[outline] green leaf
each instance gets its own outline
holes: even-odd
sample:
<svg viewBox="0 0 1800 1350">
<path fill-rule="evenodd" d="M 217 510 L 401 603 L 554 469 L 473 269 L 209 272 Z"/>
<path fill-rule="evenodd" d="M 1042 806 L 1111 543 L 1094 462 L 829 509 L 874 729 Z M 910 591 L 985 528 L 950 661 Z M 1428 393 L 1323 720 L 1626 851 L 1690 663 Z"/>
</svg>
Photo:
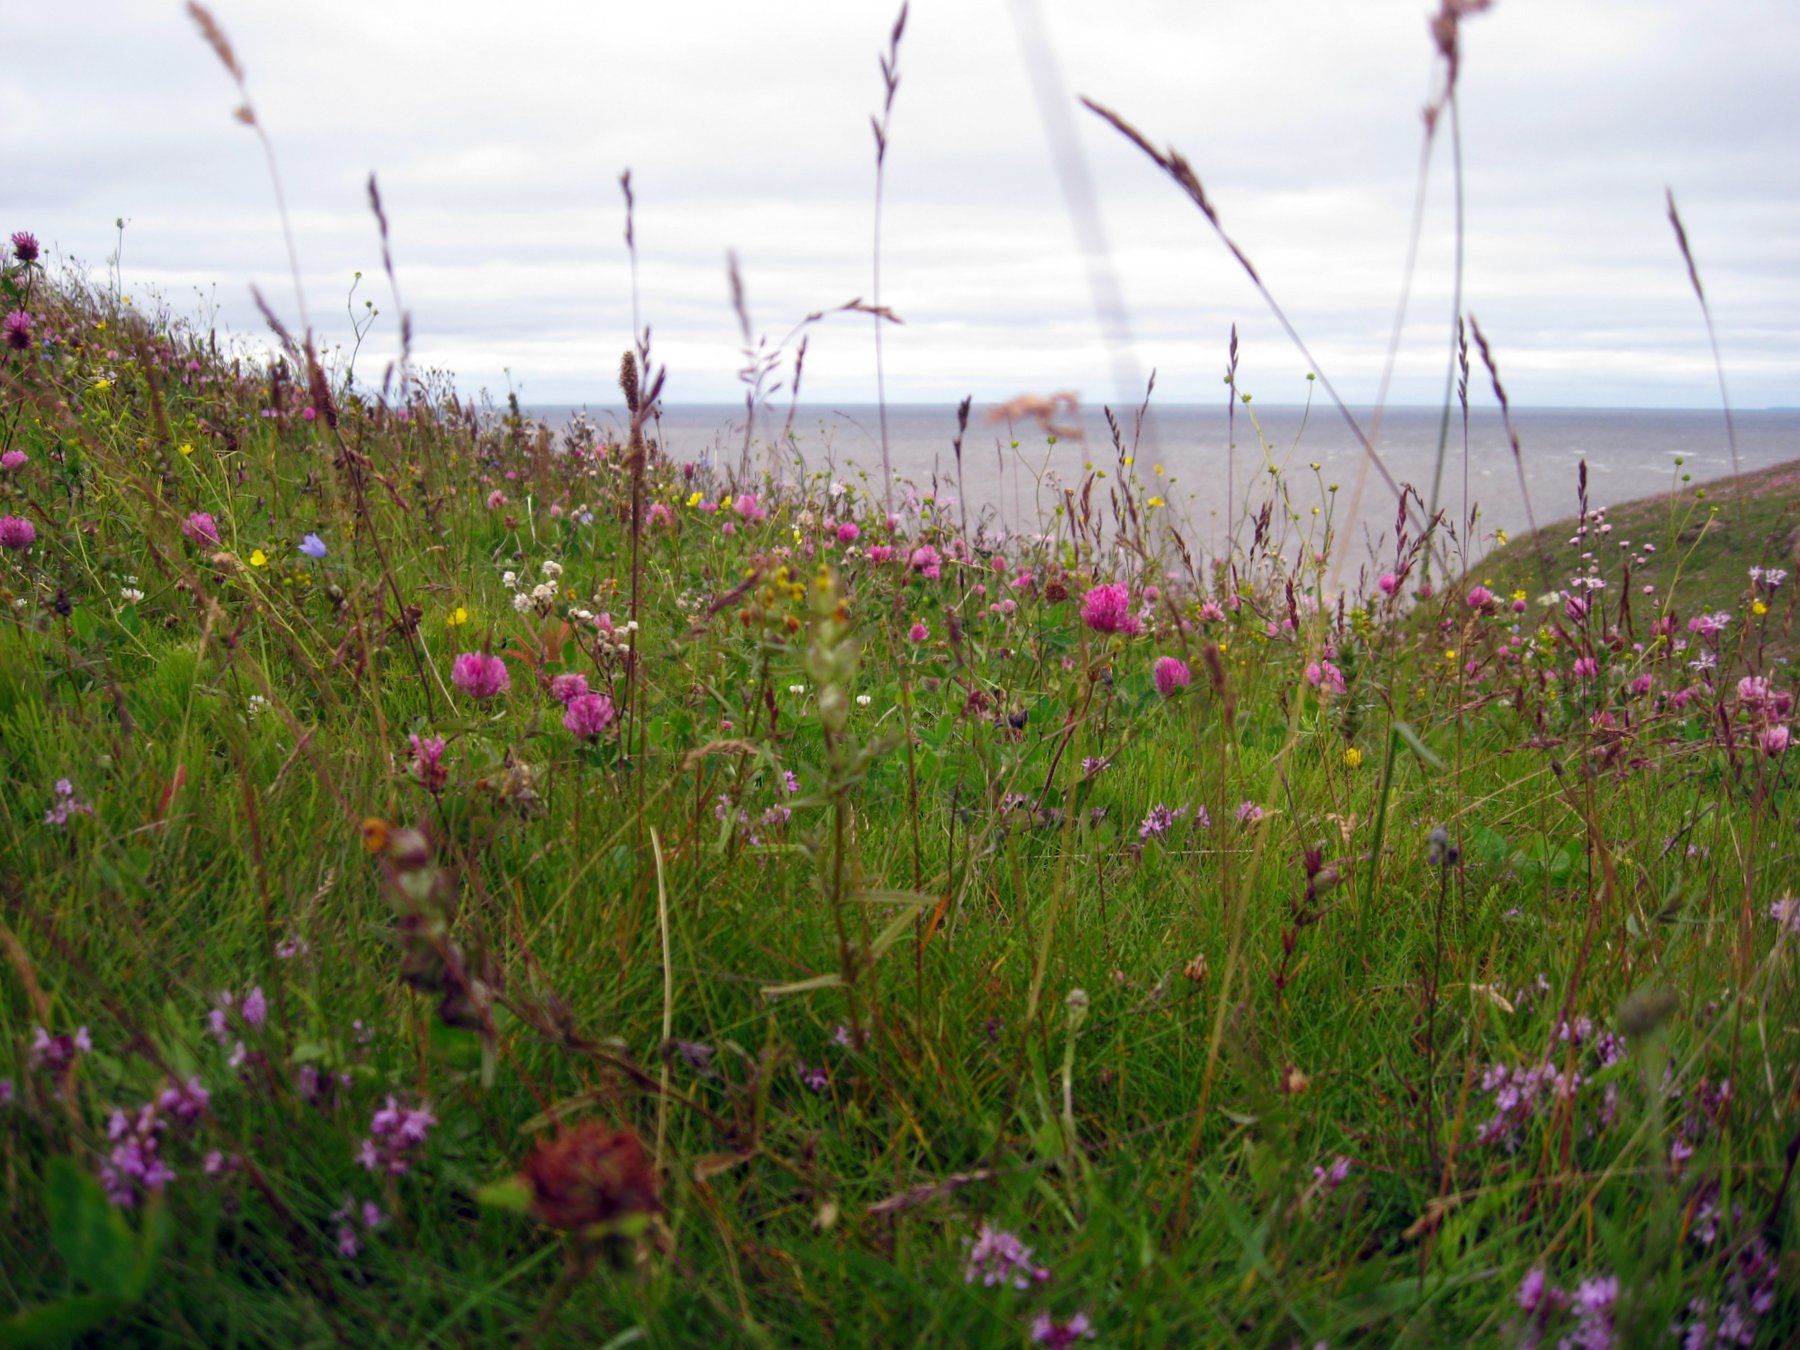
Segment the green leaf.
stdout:
<svg viewBox="0 0 1800 1350">
<path fill-rule="evenodd" d="M 532 1198 L 529 1187 L 516 1175 L 509 1175 L 480 1186 L 475 1194 L 476 1201 L 483 1206 L 521 1214 L 528 1213 Z"/>
<path fill-rule="evenodd" d="M 98 1181 L 65 1155 L 52 1158 L 47 1169 L 45 1200 L 53 1242 L 72 1274 L 102 1295 L 129 1297 L 135 1279 L 138 1255 L 133 1235 L 120 1212 L 108 1201 Z"/>
<path fill-rule="evenodd" d="M 111 1296 L 92 1294 L 75 1296 L 25 1309 L 0 1323 L 0 1346 L 37 1346 L 66 1344 L 105 1321 L 123 1307 L 123 1301 Z"/>
</svg>

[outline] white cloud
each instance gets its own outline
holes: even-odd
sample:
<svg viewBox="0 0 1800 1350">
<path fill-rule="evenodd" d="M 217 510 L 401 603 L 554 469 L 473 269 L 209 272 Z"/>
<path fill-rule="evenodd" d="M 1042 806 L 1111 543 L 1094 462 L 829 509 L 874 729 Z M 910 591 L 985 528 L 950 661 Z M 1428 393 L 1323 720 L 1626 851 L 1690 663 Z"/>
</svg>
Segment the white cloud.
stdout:
<svg viewBox="0 0 1800 1350">
<path fill-rule="evenodd" d="M 643 306 L 678 399 L 734 399 L 738 336 L 725 285 L 725 251 L 739 251 L 756 326 L 776 335 L 806 312 L 868 293 L 875 63 L 892 11 L 842 0 L 613 6 L 546 0 L 507 7 L 412 0 L 318 0 L 306 5 L 218 1 L 281 159 L 315 322 L 341 339 L 350 280 L 391 311 L 362 184 L 379 171 L 420 358 L 496 388 L 508 367 L 532 398 L 604 398 L 631 325 L 617 173 L 630 164 L 638 190 Z M 1792 154 L 1800 12 L 1775 0 L 1506 0 L 1466 25 L 1462 114 L 1468 218 L 1466 301 L 1491 336 L 1517 403 L 1707 405 L 1714 392 L 1704 333 L 1661 207 L 1664 183 L 1675 186 L 1703 270 L 1737 397 L 1747 406 L 1800 402 L 1800 158 Z M 1115 0 L 1104 6 L 1043 1 L 1064 85 L 1108 103 L 1192 160 L 1226 222 L 1351 397 L 1374 393 L 1399 287 L 1430 54 L 1422 0 Z M 887 341 L 892 395 L 933 400 L 1068 387 L 1109 398 L 1110 367 L 1007 5 L 917 0 L 905 43 L 890 165 L 884 299 L 908 320 Z M 123 270 L 131 287 L 161 285 L 175 304 L 215 282 L 226 322 L 253 332 L 248 283 L 290 308 L 285 255 L 256 139 L 230 120 L 232 88 L 174 0 L 120 0 L 103 17 L 36 5 L 9 14 L 9 77 L 0 90 L 8 163 L 8 228 L 32 228 L 67 254 L 102 265 L 126 216 Z M 1157 366 L 1164 399 L 1214 399 L 1230 323 L 1244 335 L 1244 382 L 1270 402 L 1301 395 L 1304 367 L 1193 209 L 1138 153 L 1085 112 L 1077 120 L 1144 370 Z M 1440 390 L 1449 299 L 1449 158 L 1441 145 L 1395 397 L 1426 402 Z M 874 395 L 869 321 L 839 318 L 814 332 L 806 389 L 820 399 L 863 401 Z M 386 359 L 392 325 L 370 336 Z"/>
</svg>

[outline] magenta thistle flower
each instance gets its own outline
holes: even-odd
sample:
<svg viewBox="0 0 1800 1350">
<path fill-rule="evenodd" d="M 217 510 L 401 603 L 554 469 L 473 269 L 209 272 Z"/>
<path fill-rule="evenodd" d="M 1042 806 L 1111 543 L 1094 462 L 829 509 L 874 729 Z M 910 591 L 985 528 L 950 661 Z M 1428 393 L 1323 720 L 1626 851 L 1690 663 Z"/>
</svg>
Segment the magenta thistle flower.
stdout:
<svg viewBox="0 0 1800 1350">
<path fill-rule="evenodd" d="M 27 550 L 36 539 L 36 528 L 31 521 L 23 517 L 11 515 L 0 516 L 0 548 L 21 552 Z"/>
<path fill-rule="evenodd" d="M 1091 630 L 1105 634 L 1116 633 L 1130 635 L 1140 632 L 1140 625 L 1130 612 L 1130 591 L 1124 584 L 1103 584 L 1090 589 L 1083 596 L 1081 613 L 1083 621 Z"/>
<path fill-rule="evenodd" d="M 1401 578 L 1393 572 L 1384 572 L 1378 579 L 1377 585 L 1384 595 L 1391 597 L 1398 592 L 1401 582 Z"/>
<path fill-rule="evenodd" d="M 192 512 L 184 519 L 181 526 L 183 534 L 191 541 L 197 544 L 217 546 L 220 541 L 218 529 L 213 516 L 206 512 Z"/>
<path fill-rule="evenodd" d="M 33 328 L 34 318 L 29 312 L 22 309 L 15 309 L 7 313 L 0 325 L 6 346 L 16 351 L 24 351 L 30 348 L 34 342 Z"/>
<path fill-rule="evenodd" d="M 456 657 L 452 666 L 452 681 L 463 694 L 478 700 L 486 700 L 505 692 L 510 686 L 510 675 L 504 662 L 500 657 L 480 652 L 465 652 Z"/>
<path fill-rule="evenodd" d="M 915 621 L 909 630 L 908 637 L 914 643 L 924 643 L 930 639 L 930 630 L 926 624 L 921 621 Z"/>
<path fill-rule="evenodd" d="M 1494 605 L 1495 598 L 1491 590 L 1484 586 L 1476 585 L 1466 595 L 1466 602 L 1471 609 L 1479 610 L 1485 610 Z"/>
<path fill-rule="evenodd" d="M 568 701 L 562 721 L 565 728 L 578 739 L 593 740 L 602 735 L 615 721 L 615 707 L 607 694 L 584 693 Z"/>
<path fill-rule="evenodd" d="M 1153 678 L 1159 693 L 1165 697 L 1172 695 L 1176 689 L 1190 685 L 1192 674 L 1190 668 L 1183 662 L 1173 656 L 1163 656 L 1156 661 L 1153 668 Z"/>
<path fill-rule="evenodd" d="M 28 264 L 37 260 L 40 255 L 40 243 L 33 233 L 21 230 L 11 234 L 11 243 L 14 255 L 19 262 Z"/>
<path fill-rule="evenodd" d="M 0 470 L 11 471 L 16 469 L 28 462 L 28 456 L 25 451 L 14 449 L 0 455 Z"/>
<path fill-rule="evenodd" d="M 847 521 L 838 525 L 835 533 L 839 542 L 847 545 L 855 542 L 860 536 L 860 527 L 854 522 Z"/>
</svg>

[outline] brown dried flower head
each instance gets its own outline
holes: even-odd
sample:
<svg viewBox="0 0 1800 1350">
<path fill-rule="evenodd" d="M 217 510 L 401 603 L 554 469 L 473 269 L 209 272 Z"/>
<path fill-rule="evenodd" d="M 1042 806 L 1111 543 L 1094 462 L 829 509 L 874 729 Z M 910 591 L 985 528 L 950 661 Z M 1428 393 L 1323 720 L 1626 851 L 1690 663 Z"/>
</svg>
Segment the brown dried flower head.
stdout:
<svg viewBox="0 0 1800 1350">
<path fill-rule="evenodd" d="M 610 1129 L 590 1120 L 540 1143 L 521 1168 L 521 1178 L 532 1193 L 531 1212 L 546 1225 L 576 1232 L 632 1216 L 659 1213 L 658 1179 L 639 1137 L 629 1128 Z"/>
</svg>

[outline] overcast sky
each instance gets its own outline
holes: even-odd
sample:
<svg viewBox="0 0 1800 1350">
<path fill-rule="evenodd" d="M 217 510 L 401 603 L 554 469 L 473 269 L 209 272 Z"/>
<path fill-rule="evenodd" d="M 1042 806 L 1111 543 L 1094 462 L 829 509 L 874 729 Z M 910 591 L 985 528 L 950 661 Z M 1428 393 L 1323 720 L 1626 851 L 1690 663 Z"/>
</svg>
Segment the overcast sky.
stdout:
<svg viewBox="0 0 1800 1350">
<path fill-rule="evenodd" d="M 353 273 L 382 310 L 361 367 L 378 376 L 397 339 L 363 182 L 379 173 L 420 358 L 499 391 L 510 377 L 528 401 L 615 400 L 613 373 L 632 326 L 618 172 L 634 171 L 643 307 L 677 402 L 735 399 L 740 344 L 723 260 L 740 254 L 754 325 L 776 339 L 806 312 L 869 294 L 876 63 L 894 8 L 852 0 L 626 5 L 573 0 L 215 0 L 279 155 L 315 324 L 341 340 Z M 1733 397 L 1744 408 L 1800 402 L 1800 5 L 1781 0 L 1502 0 L 1466 25 L 1462 112 L 1468 211 L 1466 295 L 1518 404 L 1711 406 L 1717 395 L 1704 329 L 1663 212 L 1664 185 L 1674 186 L 1714 309 Z M 1116 398 L 1115 372 L 1156 368 L 1161 399 L 1216 399 L 1230 323 L 1243 335 L 1242 384 L 1267 403 L 1303 398 L 1305 367 L 1192 206 L 1136 151 L 1078 107 L 1072 117 L 1132 326 L 1129 354 L 1107 347 L 1037 104 L 1012 0 L 916 0 L 904 42 L 888 172 L 883 300 L 906 321 L 886 334 L 889 397 L 921 401 L 1077 389 L 1089 401 Z M 1106 103 L 1190 158 L 1223 218 L 1348 396 L 1373 396 L 1398 295 L 1432 53 L 1420 0 L 1040 0 L 1059 87 Z M 291 318 L 295 303 L 267 176 L 254 135 L 232 121 L 233 88 L 175 0 L 107 0 L 102 5 L 9 5 L 0 84 L 5 230 L 33 228 L 47 244 L 104 272 L 122 215 L 124 286 L 259 332 L 247 289 L 253 281 Z M 1449 156 L 1439 154 L 1395 400 L 1428 403 L 1439 396 L 1451 302 Z M 871 321 L 856 316 L 814 329 L 803 391 L 822 402 L 874 399 Z"/>
</svg>

